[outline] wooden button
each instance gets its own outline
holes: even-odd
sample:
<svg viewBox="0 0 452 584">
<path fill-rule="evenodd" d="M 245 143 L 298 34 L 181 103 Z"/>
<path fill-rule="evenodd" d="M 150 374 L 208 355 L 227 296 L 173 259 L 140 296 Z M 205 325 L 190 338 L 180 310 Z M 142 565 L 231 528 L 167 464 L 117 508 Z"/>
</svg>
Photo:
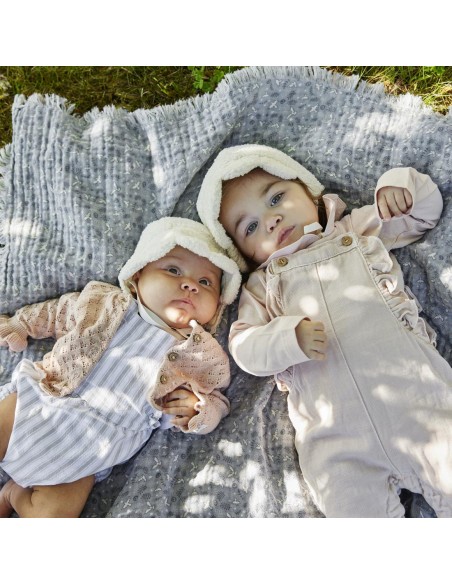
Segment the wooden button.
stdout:
<svg viewBox="0 0 452 584">
<path fill-rule="evenodd" d="M 288 259 L 285 257 L 280 257 L 282 258 L 278 258 L 277 261 L 278 265 L 283 267 L 287 265 L 288 263 Z"/>
<path fill-rule="evenodd" d="M 346 246 L 350 246 L 351 245 L 353 241 L 352 237 L 348 236 L 344 236 L 341 241 L 342 245 Z"/>
<path fill-rule="evenodd" d="M 160 381 L 162 384 L 166 384 L 168 380 L 168 379 L 166 375 L 161 375 L 160 377 Z"/>
<path fill-rule="evenodd" d="M 196 343 L 200 343 L 201 341 L 201 335 L 197 333 L 193 335 L 193 341 Z"/>
<path fill-rule="evenodd" d="M 174 362 L 175 361 L 178 359 L 178 354 L 174 352 L 170 352 L 172 353 L 169 353 L 168 358 L 169 360 Z"/>
</svg>

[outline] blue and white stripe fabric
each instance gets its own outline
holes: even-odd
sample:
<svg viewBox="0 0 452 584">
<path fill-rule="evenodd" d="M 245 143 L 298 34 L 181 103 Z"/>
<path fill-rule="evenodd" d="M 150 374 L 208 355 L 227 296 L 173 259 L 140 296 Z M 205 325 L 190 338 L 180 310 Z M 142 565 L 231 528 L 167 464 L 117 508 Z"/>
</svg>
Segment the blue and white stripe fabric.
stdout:
<svg viewBox="0 0 452 584">
<path fill-rule="evenodd" d="M 139 316 L 136 303 L 132 303 L 115 336 L 99 361 L 77 390 L 67 397 L 53 397 L 46 394 L 39 387 L 40 374 L 30 361 L 24 359 L 15 369 L 11 383 L 0 388 L 0 400 L 17 390 L 17 401 L 15 422 L 7 452 L 0 465 L 20 486 L 45 485 L 67 483 L 94 474 L 97 482 L 108 476 L 113 466 L 126 461 L 136 453 L 160 424 L 161 413 L 153 408 L 146 400 L 146 393 L 153 384 L 165 354 L 177 341 L 173 335 L 144 320 Z"/>
</svg>

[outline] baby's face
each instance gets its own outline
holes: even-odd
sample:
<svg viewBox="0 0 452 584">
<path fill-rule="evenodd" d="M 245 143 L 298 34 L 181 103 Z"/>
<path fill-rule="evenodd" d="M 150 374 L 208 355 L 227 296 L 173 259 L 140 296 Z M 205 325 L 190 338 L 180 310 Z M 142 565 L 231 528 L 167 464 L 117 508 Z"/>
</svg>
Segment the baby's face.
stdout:
<svg viewBox="0 0 452 584">
<path fill-rule="evenodd" d="M 304 235 L 304 227 L 319 220 L 317 208 L 303 186 L 296 182 L 283 180 L 260 169 L 254 171 L 229 183 L 223 194 L 219 220 L 244 256 L 259 264 L 267 260 L 272 253 L 296 241 Z"/>
<path fill-rule="evenodd" d="M 180 246 L 177 246 L 162 258 L 147 265 L 133 277 L 137 283 L 138 294 L 142 303 L 160 317 L 165 323 L 174 328 L 185 328 L 189 326 L 189 321 L 194 319 L 201 325 L 208 323 L 215 315 L 219 302 L 220 296 L 222 271 L 208 260 Z"/>
</svg>

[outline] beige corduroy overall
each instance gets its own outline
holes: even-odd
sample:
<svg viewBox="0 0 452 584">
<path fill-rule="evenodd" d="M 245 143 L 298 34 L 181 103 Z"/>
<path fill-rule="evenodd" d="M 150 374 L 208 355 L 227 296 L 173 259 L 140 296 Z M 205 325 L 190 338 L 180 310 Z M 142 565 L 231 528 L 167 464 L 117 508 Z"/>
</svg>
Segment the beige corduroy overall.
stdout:
<svg viewBox="0 0 452 584">
<path fill-rule="evenodd" d="M 298 242 L 296 249 L 279 250 L 263 267 L 252 274 L 242 293 L 237 321 L 233 324 L 230 340 L 231 353 L 242 368 L 258 375 L 274 374 L 281 387 L 288 390 L 289 414 L 296 433 L 295 443 L 303 473 L 317 504 L 327 517 L 396 517 L 405 514 L 397 492 L 403 487 L 423 495 L 439 516 L 452 516 L 452 369 L 433 346 L 434 333 L 419 316 L 418 303 L 404 287 L 402 272 L 395 258 L 388 250 L 419 238 L 421 230 L 435 225 L 441 209 L 440 194 L 430 179 L 411 169 L 398 169 L 386 178 L 386 183 L 408 185 L 414 200 L 412 216 L 382 225 L 374 206 L 363 207 L 337 221 L 335 217 L 340 201 L 335 194 L 324 196 L 330 218 L 322 236 L 307 235 Z M 294 330 L 301 318 L 323 321 L 329 344 L 325 361 L 309 361 L 298 346 Z"/>
</svg>

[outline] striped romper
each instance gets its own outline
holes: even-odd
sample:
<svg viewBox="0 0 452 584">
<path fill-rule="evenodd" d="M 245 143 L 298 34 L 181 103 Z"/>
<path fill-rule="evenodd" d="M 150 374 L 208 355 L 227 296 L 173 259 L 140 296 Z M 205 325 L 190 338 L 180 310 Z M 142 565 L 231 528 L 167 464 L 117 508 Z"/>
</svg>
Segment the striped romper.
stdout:
<svg viewBox="0 0 452 584">
<path fill-rule="evenodd" d="M 23 359 L 14 371 L 11 382 L 0 388 L 0 400 L 17 391 L 15 421 L 6 455 L 0 465 L 7 474 L 23 487 L 68 483 L 93 474 L 97 482 L 107 477 L 114 465 L 127 461 L 145 444 L 154 429 L 160 426 L 161 412 L 154 409 L 147 401 L 146 394 L 155 381 L 156 375 L 167 352 L 177 341 L 171 334 L 145 321 L 139 316 L 137 304 L 132 303 L 114 337 L 101 358 L 76 391 L 66 397 L 54 397 L 44 393 L 38 384 L 42 375 L 29 360 Z"/>
</svg>

